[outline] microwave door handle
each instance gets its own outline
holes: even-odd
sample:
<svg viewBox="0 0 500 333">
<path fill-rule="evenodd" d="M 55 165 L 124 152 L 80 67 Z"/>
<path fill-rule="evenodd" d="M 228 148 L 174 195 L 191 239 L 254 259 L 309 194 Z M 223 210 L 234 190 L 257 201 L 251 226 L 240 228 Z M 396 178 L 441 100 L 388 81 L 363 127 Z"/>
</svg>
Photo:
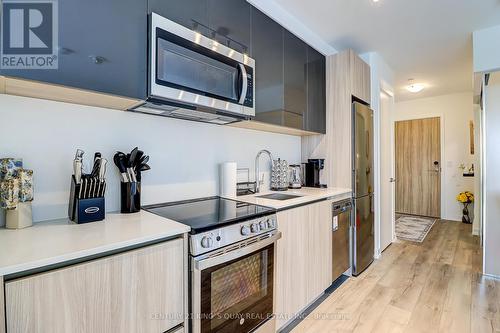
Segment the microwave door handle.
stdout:
<svg viewBox="0 0 500 333">
<path fill-rule="evenodd" d="M 246 98 L 248 87 L 248 77 L 246 69 L 244 65 L 240 63 L 238 64 L 242 75 L 241 76 L 242 83 L 241 86 L 241 92 L 239 102 L 239 104 L 244 104 L 244 102 Z"/>
</svg>

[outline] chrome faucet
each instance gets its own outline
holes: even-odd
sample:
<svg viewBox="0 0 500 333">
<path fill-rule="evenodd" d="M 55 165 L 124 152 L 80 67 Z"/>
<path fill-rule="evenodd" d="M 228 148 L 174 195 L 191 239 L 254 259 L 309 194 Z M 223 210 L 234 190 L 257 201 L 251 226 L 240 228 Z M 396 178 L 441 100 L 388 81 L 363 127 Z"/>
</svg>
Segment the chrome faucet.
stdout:
<svg viewBox="0 0 500 333">
<path fill-rule="evenodd" d="M 259 193 L 260 191 L 260 186 L 259 167 L 260 157 L 263 153 L 267 154 L 270 160 L 271 164 L 273 163 L 273 158 L 271 153 L 267 150 L 262 150 L 258 152 L 255 161 L 255 180 L 256 182 L 255 193 Z"/>
</svg>

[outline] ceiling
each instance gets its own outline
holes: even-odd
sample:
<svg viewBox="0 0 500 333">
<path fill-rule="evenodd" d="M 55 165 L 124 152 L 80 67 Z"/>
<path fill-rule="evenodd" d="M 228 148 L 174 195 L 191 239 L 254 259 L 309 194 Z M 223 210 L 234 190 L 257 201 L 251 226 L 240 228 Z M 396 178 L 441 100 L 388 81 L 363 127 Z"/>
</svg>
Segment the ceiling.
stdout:
<svg viewBox="0 0 500 333">
<path fill-rule="evenodd" d="M 378 52 L 389 66 L 393 69 L 395 76 L 395 89 L 396 100 L 405 100 L 473 90 L 472 77 L 472 31 L 500 24 L 500 0 L 380 0 L 376 3 L 370 0 L 272 0 L 337 50 L 351 48 L 359 53 Z M 422 92 L 415 94 L 407 92 L 404 88 L 410 78 L 427 86 Z"/>
</svg>

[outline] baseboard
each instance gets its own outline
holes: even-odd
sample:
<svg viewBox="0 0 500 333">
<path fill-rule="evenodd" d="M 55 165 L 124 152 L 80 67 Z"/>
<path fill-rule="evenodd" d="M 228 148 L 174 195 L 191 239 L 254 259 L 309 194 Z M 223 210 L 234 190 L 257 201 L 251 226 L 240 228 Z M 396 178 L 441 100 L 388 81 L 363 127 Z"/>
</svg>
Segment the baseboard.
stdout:
<svg viewBox="0 0 500 333">
<path fill-rule="evenodd" d="M 483 274 L 483 276 L 496 280 L 500 281 L 500 276 L 489 274 Z"/>
</svg>

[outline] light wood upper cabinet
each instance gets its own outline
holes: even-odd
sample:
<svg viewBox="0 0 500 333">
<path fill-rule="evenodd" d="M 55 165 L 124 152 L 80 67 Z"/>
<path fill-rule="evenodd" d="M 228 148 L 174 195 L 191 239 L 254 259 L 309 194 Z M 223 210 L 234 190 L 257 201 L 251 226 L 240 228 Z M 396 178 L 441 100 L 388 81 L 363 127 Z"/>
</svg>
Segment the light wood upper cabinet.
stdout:
<svg viewBox="0 0 500 333">
<path fill-rule="evenodd" d="M 331 201 L 324 201 L 319 203 L 303 206 L 293 209 L 283 211 L 278 213 L 278 229 L 282 232 L 282 237 L 277 244 L 276 302 L 277 328 L 281 328 L 292 319 L 292 316 L 297 314 L 324 292 L 332 284 L 331 269 L 332 265 L 331 254 L 331 240 L 332 234 L 331 221 Z"/>
<path fill-rule="evenodd" d="M 350 60 L 351 82 L 351 91 L 352 95 L 362 100 L 367 103 L 371 103 L 371 91 L 370 66 L 361 59 L 354 51 L 350 50 Z"/>
<path fill-rule="evenodd" d="M 184 242 L 181 238 L 171 241 L 52 271 L 10 281 L 5 284 L 7 332 L 54 333 L 79 332 L 83 333 L 116 332 L 164 332 L 184 322 Z"/>
</svg>

